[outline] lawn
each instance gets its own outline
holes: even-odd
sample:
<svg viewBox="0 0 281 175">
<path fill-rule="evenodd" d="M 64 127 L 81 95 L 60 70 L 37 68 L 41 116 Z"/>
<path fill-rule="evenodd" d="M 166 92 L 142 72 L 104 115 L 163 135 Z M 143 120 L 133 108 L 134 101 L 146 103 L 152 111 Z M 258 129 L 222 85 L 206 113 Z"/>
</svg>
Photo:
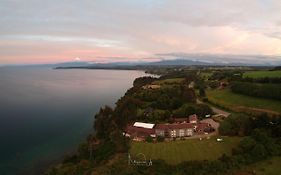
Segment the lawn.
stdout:
<svg viewBox="0 0 281 175">
<path fill-rule="evenodd" d="M 254 97 L 238 94 L 231 92 L 231 90 L 227 89 L 223 90 L 208 90 L 206 93 L 208 98 L 210 102 L 236 112 L 267 112 L 273 114 L 277 112 L 281 113 L 281 102 L 279 101 L 273 100 Z"/>
<path fill-rule="evenodd" d="M 152 84 L 163 85 L 178 84 L 180 84 L 183 80 L 184 82 L 184 78 L 171 78 L 173 79 L 158 80 L 153 82 Z"/>
<path fill-rule="evenodd" d="M 133 156 L 139 153 L 143 153 L 147 159 L 151 158 L 152 160 L 159 159 L 165 160 L 168 164 L 176 164 L 180 163 L 184 161 L 197 160 L 214 160 L 219 158 L 224 153 L 230 155 L 232 148 L 236 146 L 239 142 L 241 138 L 235 137 L 224 137 L 224 142 L 217 142 L 215 136 L 210 139 L 204 139 L 200 141 L 199 139 L 194 139 L 174 141 L 168 142 L 154 143 L 136 142 L 132 142 L 130 152 Z"/>
<path fill-rule="evenodd" d="M 280 174 L 281 170 L 280 161 L 281 163 L 281 157 L 273 157 L 273 158 L 266 160 L 260 162 L 250 166 L 246 168 L 246 170 L 255 171 L 257 175 L 275 175 Z"/>
<path fill-rule="evenodd" d="M 281 77 L 281 70 L 277 71 L 253 71 L 245 72 L 243 75 L 243 77 L 257 78 L 268 77 Z"/>
</svg>

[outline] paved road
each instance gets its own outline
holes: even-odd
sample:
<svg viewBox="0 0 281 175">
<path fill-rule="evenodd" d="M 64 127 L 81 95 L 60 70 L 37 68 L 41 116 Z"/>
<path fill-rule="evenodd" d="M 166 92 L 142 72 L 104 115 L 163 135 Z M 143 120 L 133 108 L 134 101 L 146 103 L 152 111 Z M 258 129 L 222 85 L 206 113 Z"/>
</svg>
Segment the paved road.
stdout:
<svg viewBox="0 0 281 175">
<path fill-rule="evenodd" d="M 225 116 L 226 117 L 228 117 L 231 113 L 228 112 L 218 108 L 210 105 L 208 104 L 210 106 L 214 113 L 219 114 L 221 114 Z M 203 104 L 205 102 L 203 102 L 198 99 L 195 101 L 199 104 Z"/>
</svg>

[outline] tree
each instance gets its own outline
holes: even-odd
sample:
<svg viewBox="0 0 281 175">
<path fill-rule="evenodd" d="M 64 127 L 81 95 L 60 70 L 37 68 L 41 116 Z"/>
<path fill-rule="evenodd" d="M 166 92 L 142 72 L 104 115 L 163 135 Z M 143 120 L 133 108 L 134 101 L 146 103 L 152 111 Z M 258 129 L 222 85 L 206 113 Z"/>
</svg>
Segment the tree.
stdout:
<svg viewBox="0 0 281 175">
<path fill-rule="evenodd" d="M 77 153 L 78 151 L 78 155 L 80 159 L 88 159 L 89 157 L 89 153 L 88 144 L 87 143 L 83 143 L 79 145 L 78 149 Z"/>
<path fill-rule="evenodd" d="M 157 136 L 156 138 L 157 142 L 162 142 L 166 139 L 165 138 L 161 136 Z"/>
<path fill-rule="evenodd" d="M 219 130 L 220 134 L 224 135 L 228 135 L 232 136 L 237 135 L 242 136 L 250 134 L 251 131 L 253 127 L 252 124 L 251 117 L 247 116 L 249 115 L 241 114 L 232 114 L 224 120 L 220 125 Z"/>
<path fill-rule="evenodd" d="M 93 151 L 95 148 L 94 147 L 97 143 L 98 141 L 94 135 L 90 134 L 89 136 L 88 134 L 87 141 L 89 149 L 89 160 L 92 160 Z"/>
<path fill-rule="evenodd" d="M 256 144 L 251 151 L 252 157 L 256 159 L 257 160 L 261 160 L 267 157 L 268 155 L 268 154 L 265 148 L 262 144 Z"/>
<path fill-rule="evenodd" d="M 205 89 L 202 87 L 200 87 L 199 90 L 199 96 L 201 97 L 205 97 L 206 96 Z"/>
<path fill-rule="evenodd" d="M 95 115 L 94 130 L 95 128 L 97 138 L 100 139 L 104 139 L 108 138 L 109 134 L 109 133 L 111 122 L 113 118 L 113 110 L 109 106 L 105 106 L 105 107 L 100 109 L 99 113 Z"/>
<path fill-rule="evenodd" d="M 254 118 L 253 121 L 252 121 L 255 128 L 266 128 L 270 126 L 270 120 L 269 116 L 265 113 L 262 114 Z"/>
<path fill-rule="evenodd" d="M 143 86 L 147 84 L 149 84 L 154 81 L 158 79 L 156 78 L 154 78 L 150 76 L 146 76 L 144 77 L 140 77 L 135 79 L 133 83 L 134 88 L 135 87 L 139 87 Z"/>
<path fill-rule="evenodd" d="M 150 142 L 149 143 L 153 142 L 153 138 L 151 136 L 147 136 L 146 138 L 146 142 Z"/>
<path fill-rule="evenodd" d="M 190 102 L 195 103 L 196 101 L 196 97 L 194 89 L 190 88 L 189 88 L 186 86 L 181 86 L 181 96 L 184 102 Z"/>
<path fill-rule="evenodd" d="M 242 154 L 251 152 L 251 151 L 255 146 L 257 144 L 255 140 L 253 138 L 249 137 L 246 137 L 242 140 L 241 140 L 239 144 L 237 150 L 238 148 L 238 153 Z"/>
</svg>

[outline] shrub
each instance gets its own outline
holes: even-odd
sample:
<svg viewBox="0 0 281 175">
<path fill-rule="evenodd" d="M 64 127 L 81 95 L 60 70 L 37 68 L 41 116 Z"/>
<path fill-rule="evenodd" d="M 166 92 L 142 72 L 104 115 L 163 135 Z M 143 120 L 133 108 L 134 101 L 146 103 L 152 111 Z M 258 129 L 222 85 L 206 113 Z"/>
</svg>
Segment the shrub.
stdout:
<svg viewBox="0 0 281 175">
<path fill-rule="evenodd" d="M 157 139 L 156 137 L 157 142 L 162 142 L 166 139 L 165 138 L 161 136 L 157 136 Z"/>
<path fill-rule="evenodd" d="M 151 143 L 153 142 L 153 138 L 151 136 L 147 136 L 149 137 L 146 137 L 145 141 L 146 139 L 146 142 Z"/>
</svg>

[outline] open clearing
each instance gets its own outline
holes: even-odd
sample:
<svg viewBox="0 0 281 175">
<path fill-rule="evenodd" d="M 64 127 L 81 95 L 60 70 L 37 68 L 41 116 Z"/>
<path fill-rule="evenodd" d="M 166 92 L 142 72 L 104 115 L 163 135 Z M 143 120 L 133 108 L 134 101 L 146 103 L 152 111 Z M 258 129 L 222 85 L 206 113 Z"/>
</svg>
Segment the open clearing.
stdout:
<svg viewBox="0 0 281 175">
<path fill-rule="evenodd" d="M 241 138 L 237 137 L 223 137 L 224 141 L 222 142 L 217 142 L 215 137 L 209 139 L 205 139 L 201 140 L 197 139 L 182 140 L 166 142 L 155 143 L 137 142 L 132 142 L 130 152 L 133 156 L 139 153 L 143 153 L 147 159 L 151 158 L 152 160 L 159 159 L 165 160 L 168 164 L 176 164 L 180 163 L 184 161 L 197 160 L 213 160 L 217 159 L 224 154 L 230 155 L 232 148 L 236 146 L 239 142 Z"/>
<path fill-rule="evenodd" d="M 247 110 L 250 112 L 255 112 L 253 111 L 260 112 L 277 113 L 281 113 L 281 102 L 279 101 L 273 100 L 254 97 L 238 94 L 232 92 L 228 89 L 223 89 L 225 90 L 208 90 L 206 94 L 210 102 L 236 112 L 247 112 Z"/>
<path fill-rule="evenodd" d="M 281 77 L 281 70 L 279 71 L 253 71 L 245 72 L 243 76 L 244 77 L 256 78 L 269 77 Z"/>
</svg>

